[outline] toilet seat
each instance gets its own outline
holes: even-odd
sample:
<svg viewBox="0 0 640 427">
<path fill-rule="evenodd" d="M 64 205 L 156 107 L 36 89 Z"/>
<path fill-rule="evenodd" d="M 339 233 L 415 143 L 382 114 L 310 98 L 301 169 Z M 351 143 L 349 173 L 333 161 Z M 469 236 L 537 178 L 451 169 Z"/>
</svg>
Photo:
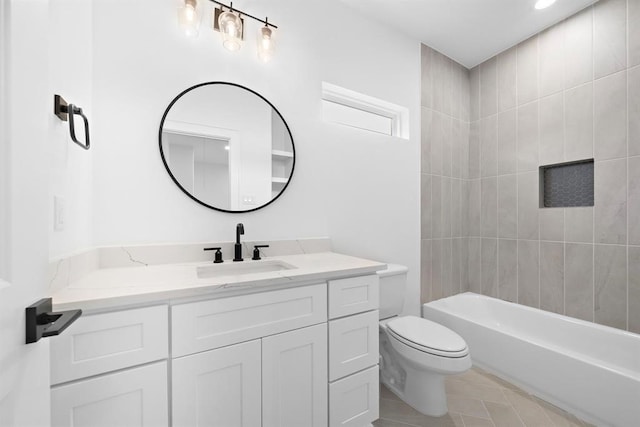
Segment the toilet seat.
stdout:
<svg viewBox="0 0 640 427">
<path fill-rule="evenodd" d="M 459 358 L 467 356 L 469 352 L 465 341 L 455 332 L 437 323 L 421 318 L 414 316 L 405 316 L 391 320 L 386 324 L 388 332 L 396 339 L 402 343 L 416 350 L 436 356 L 450 358 Z"/>
</svg>

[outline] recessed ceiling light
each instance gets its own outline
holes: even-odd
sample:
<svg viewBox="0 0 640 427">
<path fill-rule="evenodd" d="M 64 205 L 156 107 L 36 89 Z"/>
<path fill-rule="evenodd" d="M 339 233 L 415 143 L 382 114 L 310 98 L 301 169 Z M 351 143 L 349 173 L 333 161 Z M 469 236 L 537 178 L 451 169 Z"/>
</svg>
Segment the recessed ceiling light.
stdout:
<svg viewBox="0 0 640 427">
<path fill-rule="evenodd" d="M 538 0 L 535 5 L 535 8 L 539 10 L 542 9 L 544 9 L 552 5 L 557 0 Z"/>
</svg>

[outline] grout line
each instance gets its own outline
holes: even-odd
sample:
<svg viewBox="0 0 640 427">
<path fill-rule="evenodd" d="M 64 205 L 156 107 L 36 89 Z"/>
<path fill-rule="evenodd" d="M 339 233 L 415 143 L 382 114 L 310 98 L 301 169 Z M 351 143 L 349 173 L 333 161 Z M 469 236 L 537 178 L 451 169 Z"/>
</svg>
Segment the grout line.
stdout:
<svg viewBox="0 0 640 427">
<path fill-rule="evenodd" d="M 590 6 L 591 22 L 591 48 L 592 74 L 591 78 L 592 82 L 592 134 L 592 153 L 594 160 L 594 187 L 595 185 L 595 176 L 597 176 L 596 162 L 595 137 L 595 123 L 596 121 L 595 112 L 595 48 L 594 44 L 595 36 L 595 6 Z M 592 282 L 591 280 L 592 293 L 591 321 L 595 323 L 595 278 L 596 274 L 595 263 L 595 249 L 596 237 L 595 230 L 596 226 L 595 215 L 596 210 L 595 195 L 595 187 L 594 189 L 594 208 L 592 212 L 592 235 L 593 233 L 592 241 Z"/>
<path fill-rule="evenodd" d="M 630 101 L 629 80 L 629 39 L 629 3 L 627 0 L 626 4 L 625 17 L 625 35 L 626 65 L 625 69 L 626 75 L 626 119 L 625 123 L 626 137 L 626 154 L 627 158 L 626 167 L 626 243 L 626 258 L 625 262 L 626 268 L 626 302 L 625 306 L 626 312 L 626 329 L 628 332 L 630 328 L 629 321 L 629 252 L 629 242 L 630 238 L 629 227 L 629 205 L 630 191 L 629 168 L 629 108 Z"/>
</svg>

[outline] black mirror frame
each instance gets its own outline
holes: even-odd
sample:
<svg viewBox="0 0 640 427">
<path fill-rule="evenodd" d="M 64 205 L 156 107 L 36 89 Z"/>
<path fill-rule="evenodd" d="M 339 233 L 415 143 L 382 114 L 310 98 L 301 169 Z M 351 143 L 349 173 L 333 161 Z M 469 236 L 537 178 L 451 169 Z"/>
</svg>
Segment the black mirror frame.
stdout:
<svg viewBox="0 0 640 427">
<path fill-rule="evenodd" d="M 296 156 L 294 140 L 290 129 L 287 123 L 276 107 L 264 97 L 255 91 L 239 84 L 221 81 L 203 82 L 202 83 L 189 87 L 176 96 L 166 108 L 161 120 L 159 128 L 159 148 L 162 161 L 169 175 L 175 184 L 190 198 L 201 205 L 217 211 L 237 214 L 251 212 L 264 208 L 272 203 L 276 200 L 284 193 L 292 179 L 295 170 Z M 277 195 L 268 202 L 253 209 L 241 210 L 229 210 L 216 207 L 208 204 L 198 199 L 181 185 L 171 171 L 165 157 L 162 145 L 162 141 L 163 125 L 168 114 L 173 105 L 184 95 L 192 90 L 196 89 L 203 86 L 213 85 L 220 84 L 238 87 L 252 93 L 257 96 L 269 105 L 278 115 L 284 124 L 290 137 L 291 141 L 293 157 L 291 171 L 287 182 Z"/>
</svg>

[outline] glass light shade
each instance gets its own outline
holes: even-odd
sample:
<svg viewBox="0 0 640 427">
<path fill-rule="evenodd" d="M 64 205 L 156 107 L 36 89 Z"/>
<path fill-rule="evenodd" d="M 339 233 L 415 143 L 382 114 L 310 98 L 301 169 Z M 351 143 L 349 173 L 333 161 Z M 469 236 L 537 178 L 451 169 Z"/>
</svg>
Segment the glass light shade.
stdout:
<svg viewBox="0 0 640 427">
<path fill-rule="evenodd" d="M 184 7 L 178 9 L 178 19 L 180 28 L 183 30 L 188 37 L 197 37 L 199 30 L 199 17 L 196 9 L 197 5 L 197 0 L 185 0 Z"/>
<path fill-rule="evenodd" d="M 240 49 L 242 37 L 242 21 L 238 15 L 229 11 L 221 13 L 218 20 L 219 28 L 223 38 L 223 46 L 230 51 L 236 51 Z"/>
<path fill-rule="evenodd" d="M 275 52 L 275 46 L 273 38 L 273 30 L 267 26 L 263 26 L 261 30 L 258 35 L 258 57 L 264 62 L 270 61 L 273 56 Z"/>
</svg>

